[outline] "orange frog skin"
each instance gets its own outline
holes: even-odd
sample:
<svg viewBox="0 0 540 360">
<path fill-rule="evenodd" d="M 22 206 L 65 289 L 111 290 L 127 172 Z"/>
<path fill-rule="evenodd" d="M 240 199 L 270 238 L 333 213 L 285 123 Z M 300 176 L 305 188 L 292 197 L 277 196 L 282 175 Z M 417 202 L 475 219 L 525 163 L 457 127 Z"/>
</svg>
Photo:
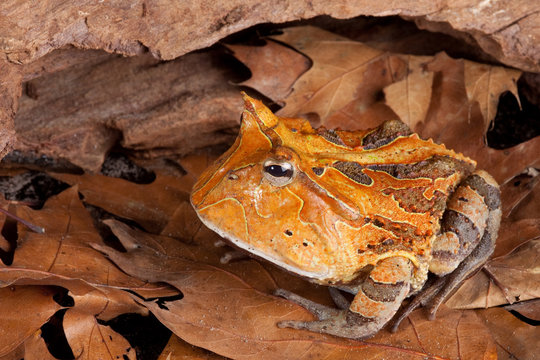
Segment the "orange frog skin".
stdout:
<svg viewBox="0 0 540 360">
<path fill-rule="evenodd" d="M 428 303 L 433 314 L 448 295 L 465 277 L 484 263 L 493 250 L 500 220 L 500 197 L 497 183 L 485 171 L 475 171 L 476 162 L 430 140 L 422 140 L 400 121 L 389 121 L 374 129 L 362 131 L 315 129 L 306 120 L 278 117 L 260 102 L 244 94 L 245 106 L 239 135 L 232 147 L 201 175 L 192 191 L 191 202 L 202 222 L 237 247 L 317 283 L 330 286 L 331 294 L 339 309 L 325 307 L 279 288 L 277 294 L 302 305 L 317 316 L 316 322 L 284 321 L 277 326 L 298 328 L 352 338 L 365 338 L 373 335 L 392 318 L 408 294 L 419 292 L 417 300 L 401 313 L 401 320 L 420 302 Z M 420 291 L 427 278 L 428 270 L 440 276 L 432 287 Z M 350 304 L 337 289 L 356 294 Z"/>
</svg>

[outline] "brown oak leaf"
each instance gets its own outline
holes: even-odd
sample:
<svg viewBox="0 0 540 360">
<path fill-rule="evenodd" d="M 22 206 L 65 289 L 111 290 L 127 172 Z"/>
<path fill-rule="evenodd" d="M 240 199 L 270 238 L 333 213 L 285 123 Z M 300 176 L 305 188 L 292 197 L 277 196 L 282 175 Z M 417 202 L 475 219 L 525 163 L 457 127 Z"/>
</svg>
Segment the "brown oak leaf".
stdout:
<svg viewBox="0 0 540 360">
<path fill-rule="evenodd" d="M 52 297 L 58 292 L 51 288 L 44 286 L 15 286 L 11 287 L 5 287 L 0 289 L 0 317 L 2 326 L 0 326 L 0 357 L 6 355 L 15 350 L 28 339 L 39 330 L 40 327 L 57 311 L 62 308 Z M 24 314 L 24 321 L 22 321 L 21 314 Z"/>
</svg>

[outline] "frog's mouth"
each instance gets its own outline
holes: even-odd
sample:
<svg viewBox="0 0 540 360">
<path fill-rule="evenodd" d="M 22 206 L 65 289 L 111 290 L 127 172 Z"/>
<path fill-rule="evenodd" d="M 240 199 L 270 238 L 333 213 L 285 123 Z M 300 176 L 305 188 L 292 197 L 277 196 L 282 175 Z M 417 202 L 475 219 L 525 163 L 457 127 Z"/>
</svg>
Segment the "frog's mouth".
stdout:
<svg viewBox="0 0 540 360">
<path fill-rule="evenodd" d="M 289 263 L 283 258 L 269 254 L 255 248 L 248 243 L 231 234 L 227 231 L 210 221 L 198 212 L 197 213 L 198 217 L 203 223 L 203 224 L 229 242 L 235 247 L 246 252 L 249 256 L 263 259 L 284 269 L 299 276 L 315 280 L 319 283 L 327 283 L 326 279 L 330 279 L 332 275 L 329 270 L 319 272 L 302 270 L 290 263 Z"/>
</svg>

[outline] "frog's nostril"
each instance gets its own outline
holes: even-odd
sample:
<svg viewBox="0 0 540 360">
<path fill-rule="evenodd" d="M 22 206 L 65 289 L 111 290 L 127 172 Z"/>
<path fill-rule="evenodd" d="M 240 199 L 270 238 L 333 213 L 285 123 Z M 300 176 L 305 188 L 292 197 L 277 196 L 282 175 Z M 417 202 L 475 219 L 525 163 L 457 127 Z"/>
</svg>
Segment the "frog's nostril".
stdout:
<svg viewBox="0 0 540 360">
<path fill-rule="evenodd" d="M 284 233 L 286 234 L 284 235 L 291 236 L 293 235 L 293 232 L 287 229 Z"/>
</svg>

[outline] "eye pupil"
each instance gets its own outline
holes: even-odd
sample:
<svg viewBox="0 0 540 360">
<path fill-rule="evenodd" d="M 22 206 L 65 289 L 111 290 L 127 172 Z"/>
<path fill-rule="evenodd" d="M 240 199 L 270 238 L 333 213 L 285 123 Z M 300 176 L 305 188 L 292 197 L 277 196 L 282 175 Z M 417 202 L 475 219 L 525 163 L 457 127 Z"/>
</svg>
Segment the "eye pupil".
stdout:
<svg viewBox="0 0 540 360">
<path fill-rule="evenodd" d="M 272 164 L 265 167 L 264 170 L 270 175 L 276 177 L 291 177 L 293 173 L 293 170 L 289 168 L 286 168 L 282 166 L 276 164 Z"/>
<path fill-rule="evenodd" d="M 281 160 L 269 159 L 262 164 L 263 177 L 272 185 L 277 187 L 281 187 L 287 185 L 293 181 L 295 173 L 295 168 L 293 164 L 289 162 Z"/>
</svg>

